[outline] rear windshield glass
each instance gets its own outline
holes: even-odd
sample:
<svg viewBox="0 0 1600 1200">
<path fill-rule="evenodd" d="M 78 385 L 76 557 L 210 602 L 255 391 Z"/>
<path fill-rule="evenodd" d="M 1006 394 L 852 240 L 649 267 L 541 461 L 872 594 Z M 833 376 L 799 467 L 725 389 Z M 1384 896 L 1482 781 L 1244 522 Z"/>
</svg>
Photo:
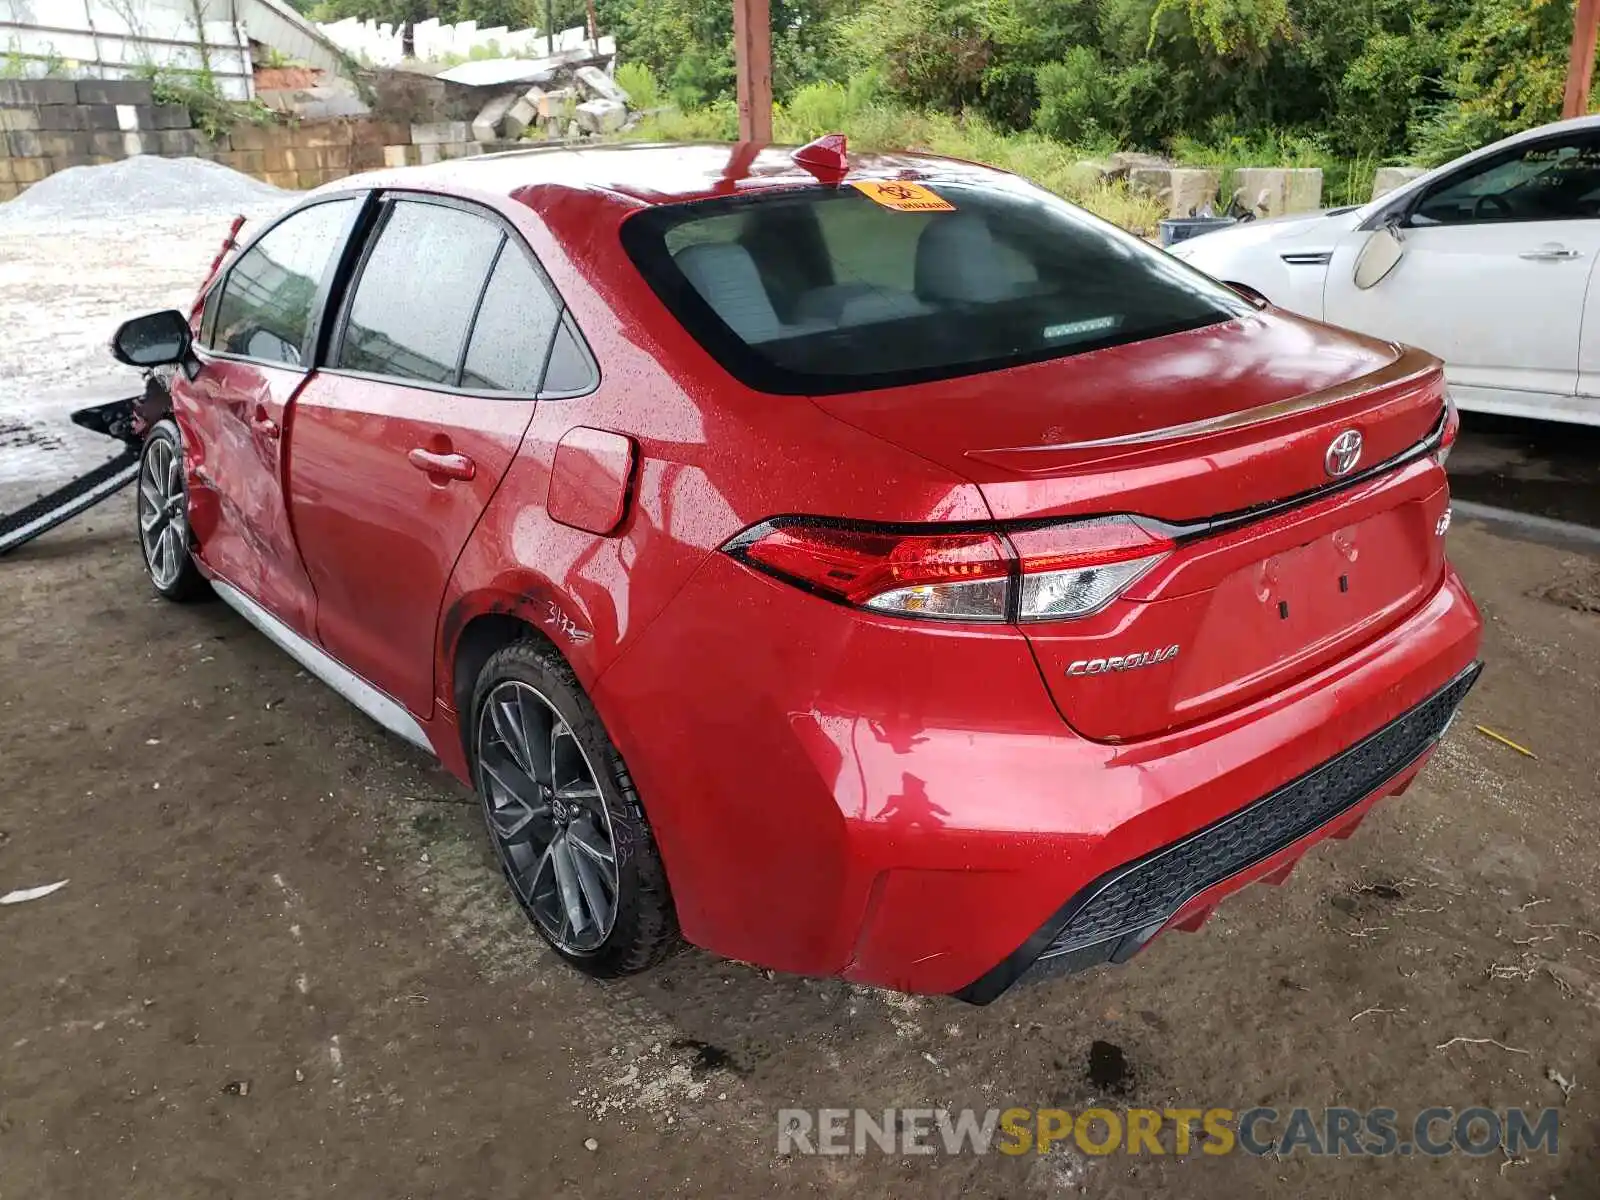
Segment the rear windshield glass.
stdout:
<svg viewBox="0 0 1600 1200">
<path fill-rule="evenodd" d="M 927 182 L 911 186 L 869 185 L 775 191 L 645 209 L 622 224 L 622 241 L 636 265 L 679 321 L 739 380 L 761 391 L 794 394 L 836 393 L 957 376 L 1128 343 L 1221 322 L 1252 310 L 1242 300 L 1156 249 L 1029 185 Z"/>
</svg>

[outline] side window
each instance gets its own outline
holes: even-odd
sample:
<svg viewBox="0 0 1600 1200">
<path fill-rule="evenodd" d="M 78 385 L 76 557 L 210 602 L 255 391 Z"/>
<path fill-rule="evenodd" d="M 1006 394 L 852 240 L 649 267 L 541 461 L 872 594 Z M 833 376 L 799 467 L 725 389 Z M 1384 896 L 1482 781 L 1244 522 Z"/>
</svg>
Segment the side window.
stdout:
<svg viewBox="0 0 1600 1200">
<path fill-rule="evenodd" d="M 462 387 L 533 394 L 538 391 L 551 338 L 560 318 L 560 307 L 543 278 L 517 246 L 508 240 L 496 263 L 473 326 L 464 366 Z"/>
<path fill-rule="evenodd" d="M 354 288 L 336 367 L 437 384 L 454 384 L 465 340 L 487 275 L 504 236 L 495 222 L 455 208 L 419 201 L 394 202 Z"/>
<path fill-rule="evenodd" d="M 1496 158 L 1443 182 L 1422 200 L 1410 219 L 1414 225 L 1589 219 L 1600 217 L 1600 138 L 1591 133 L 1536 144 L 1508 158 Z"/>
<path fill-rule="evenodd" d="M 548 393 L 579 393 L 593 388 L 598 381 L 592 360 L 568 317 L 563 320 L 556 334 L 543 380 L 542 390 Z"/>
<path fill-rule="evenodd" d="M 210 347 L 219 352 L 297 367 L 301 365 L 317 292 L 355 202 L 355 198 L 321 203 L 291 216 L 264 235 L 230 269 L 211 319 Z"/>
</svg>

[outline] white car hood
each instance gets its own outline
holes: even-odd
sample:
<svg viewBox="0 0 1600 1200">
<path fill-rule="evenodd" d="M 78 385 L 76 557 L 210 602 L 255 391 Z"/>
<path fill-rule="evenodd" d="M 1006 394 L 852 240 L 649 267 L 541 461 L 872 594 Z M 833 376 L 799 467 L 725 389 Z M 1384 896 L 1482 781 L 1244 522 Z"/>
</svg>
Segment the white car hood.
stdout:
<svg viewBox="0 0 1600 1200">
<path fill-rule="evenodd" d="M 1197 253 L 1208 255 L 1217 251 L 1232 252 L 1269 243 L 1300 243 L 1311 249 L 1331 249 L 1343 234 L 1355 228 L 1361 220 L 1361 209 L 1353 208 L 1302 213 L 1246 222 L 1191 238 L 1172 247 L 1170 252 L 1181 259 L 1187 259 Z"/>
</svg>

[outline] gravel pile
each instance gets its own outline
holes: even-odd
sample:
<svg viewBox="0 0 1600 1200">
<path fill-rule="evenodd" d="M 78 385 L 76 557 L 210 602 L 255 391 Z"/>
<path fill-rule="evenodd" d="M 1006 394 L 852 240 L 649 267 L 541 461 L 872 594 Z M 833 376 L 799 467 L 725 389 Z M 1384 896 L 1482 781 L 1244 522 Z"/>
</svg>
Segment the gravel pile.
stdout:
<svg viewBox="0 0 1600 1200">
<path fill-rule="evenodd" d="M 285 200 L 293 194 L 208 160 L 141 155 L 102 165 L 73 167 L 51 175 L 11 201 L 0 204 L 0 224 L 138 216 L 151 213 L 198 212 L 250 208 Z"/>
</svg>

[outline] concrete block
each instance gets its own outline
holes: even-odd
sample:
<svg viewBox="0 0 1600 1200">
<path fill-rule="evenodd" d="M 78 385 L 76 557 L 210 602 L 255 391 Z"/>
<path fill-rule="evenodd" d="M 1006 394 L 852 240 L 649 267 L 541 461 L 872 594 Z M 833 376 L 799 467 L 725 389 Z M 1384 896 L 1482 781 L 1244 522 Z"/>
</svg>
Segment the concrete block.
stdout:
<svg viewBox="0 0 1600 1200">
<path fill-rule="evenodd" d="M 299 187 L 297 174 L 293 172 L 269 171 L 262 176 L 264 181 L 282 188 L 295 189 Z"/>
<path fill-rule="evenodd" d="M 118 124 L 118 128 L 126 132 L 137 131 L 140 127 L 139 116 L 136 106 L 130 105 L 115 105 L 115 110 Z"/>
<path fill-rule="evenodd" d="M 516 99 L 503 118 L 501 128 L 505 137 L 512 139 L 520 139 L 535 122 L 538 118 L 540 106 L 546 94 L 541 88 L 533 87 Z"/>
<path fill-rule="evenodd" d="M 263 155 L 263 162 L 265 171 L 270 174 L 288 173 L 292 175 L 296 169 L 291 159 L 292 151 L 285 147 L 272 147 L 258 152 Z"/>
<path fill-rule="evenodd" d="M 352 172 L 358 172 L 379 169 L 385 166 L 385 147 L 377 145 L 359 143 L 350 147 L 350 168 Z"/>
<path fill-rule="evenodd" d="M 1311 211 L 1321 207 L 1322 173 L 1320 168 L 1240 168 L 1234 171 L 1233 187 L 1239 194 L 1240 204 L 1262 216 L 1276 216 L 1288 213 Z"/>
<path fill-rule="evenodd" d="M 1222 172 L 1216 168 L 1173 168 L 1170 172 L 1170 193 L 1168 205 L 1169 217 L 1192 217 L 1209 203 L 1216 209 Z"/>
<path fill-rule="evenodd" d="M 37 157 L 45 153 L 40 147 L 38 132 L 16 131 L 5 134 L 5 143 L 10 156 L 19 158 L 30 157 Z"/>
<path fill-rule="evenodd" d="M 459 142 L 443 143 L 438 146 L 440 160 L 447 160 L 465 157 L 470 149 L 474 149 L 479 145 L 475 140 L 466 142 Z"/>
<path fill-rule="evenodd" d="M 1375 171 L 1371 199 L 1376 199 L 1410 182 L 1425 173 L 1425 169 L 1416 167 L 1381 167 Z"/>
<path fill-rule="evenodd" d="M 38 114 L 38 123 L 36 128 L 43 131 L 60 132 L 80 131 L 87 128 L 85 110 L 81 105 L 53 105 L 33 110 Z"/>
<path fill-rule="evenodd" d="M 40 128 L 40 109 L 30 106 L 20 107 L 0 107 L 0 132 L 22 132 L 35 131 Z M 60 110 L 57 105 L 52 111 Z"/>
<path fill-rule="evenodd" d="M 581 131 L 594 134 L 609 133 L 621 128 L 626 119 L 627 112 L 624 104 L 615 100 L 595 99 L 578 105 L 575 111 L 575 119 Z"/>
<path fill-rule="evenodd" d="M 423 124 L 412 124 L 411 129 L 411 143 L 421 146 L 456 142 L 465 142 L 472 139 L 472 131 L 469 123 L 464 121 L 445 121 Z"/>
<path fill-rule="evenodd" d="M 124 136 L 121 132 L 98 131 L 90 134 L 90 151 L 93 155 L 117 158 L 123 157 L 125 153 L 124 144 Z"/>
<path fill-rule="evenodd" d="M 313 122 L 304 122 L 293 130 L 293 144 L 302 147 L 315 147 L 348 146 L 353 139 L 352 123 L 346 120 L 337 119 Z"/>
<path fill-rule="evenodd" d="M 350 148 L 345 146 L 292 147 L 283 153 L 288 168 L 300 172 L 334 168 L 343 171 L 348 171 Z"/>
<path fill-rule="evenodd" d="M 538 116 L 543 121 L 554 119 L 571 119 L 578 100 L 577 90 L 569 87 L 553 90 L 542 94 L 538 102 Z"/>
<path fill-rule="evenodd" d="M 410 126 L 406 123 L 368 118 L 350 121 L 352 144 L 363 144 L 381 146 L 410 144 Z"/>
<path fill-rule="evenodd" d="M 214 159 L 224 165 L 247 174 L 258 176 L 266 171 L 265 153 L 261 151 L 242 151 L 230 150 L 217 153 Z"/>
<path fill-rule="evenodd" d="M 141 154 L 147 151 L 141 134 L 135 131 L 125 131 L 121 135 L 123 155 L 129 157 Z"/>
<path fill-rule="evenodd" d="M 9 157 L 0 157 L 0 182 L 15 182 L 15 177 L 14 170 L 12 165 L 14 160 Z"/>
<path fill-rule="evenodd" d="M 151 116 L 151 127 L 158 130 L 187 129 L 193 127 L 193 121 L 187 108 L 181 105 L 167 104 L 153 105 Z"/>
<path fill-rule="evenodd" d="M 19 186 L 13 182 L 0 180 L 0 203 L 14 198 L 22 192 Z"/>
<path fill-rule="evenodd" d="M 310 189 L 321 185 L 326 180 L 322 172 L 318 170 L 307 170 L 298 172 L 296 177 L 297 181 L 296 186 L 301 189 Z"/>
<path fill-rule="evenodd" d="M 48 159 L 37 157 L 16 157 L 11 160 L 11 169 L 13 180 L 18 183 L 32 183 L 43 179 L 51 173 L 50 165 Z"/>
<path fill-rule="evenodd" d="M 496 140 L 508 110 L 521 99 L 515 94 L 509 94 L 492 100 L 482 108 L 474 119 L 471 126 L 473 138 L 480 143 Z"/>
<path fill-rule="evenodd" d="M 1144 166 L 1131 168 L 1126 175 L 1127 181 L 1131 190 L 1150 196 L 1164 198 L 1170 194 L 1172 184 L 1171 169 L 1166 167 Z"/>
<path fill-rule="evenodd" d="M 76 102 L 82 104 L 99 104 L 149 106 L 154 105 L 151 82 L 139 80 L 114 81 L 108 80 L 81 80 L 76 83 Z"/>
<path fill-rule="evenodd" d="M 171 157 L 194 156 L 210 148 L 203 134 L 197 130 L 185 128 L 152 131 L 141 135 L 146 143 L 147 151 Z"/>
<path fill-rule="evenodd" d="M 594 66 L 585 66 L 577 69 L 573 74 L 578 85 L 586 94 L 595 99 L 608 100 L 626 106 L 629 98 L 626 92 L 604 71 Z"/>
<path fill-rule="evenodd" d="M 415 148 L 408 144 L 402 145 L 389 145 L 383 147 L 383 165 L 388 168 L 401 168 L 411 165 L 409 154 Z"/>
<path fill-rule="evenodd" d="M 268 125 L 257 125 L 241 123 L 235 126 L 230 132 L 229 139 L 233 149 L 261 151 L 278 148 L 283 144 L 281 127 Z"/>
<path fill-rule="evenodd" d="M 425 143 L 415 146 L 418 153 L 417 162 L 421 165 L 430 165 L 439 161 L 443 158 L 440 143 Z"/>
<path fill-rule="evenodd" d="M 1138 167 L 1152 167 L 1156 168 L 1169 167 L 1171 163 L 1159 155 L 1134 151 L 1118 151 L 1109 156 L 1109 162 L 1114 172 L 1125 174 Z"/>
<path fill-rule="evenodd" d="M 50 156 L 50 167 L 52 174 L 75 167 L 95 165 L 93 156 L 85 154 L 84 155 Z"/>
<path fill-rule="evenodd" d="M 78 100 L 75 84 L 70 80 L 41 79 L 31 80 L 0 80 L 0 105 L 38 105 L 77 104 Z"/>
<path fill-rule="evenodd" d="M 76 111 L 83 115 L 83 129 L 94 131 L 115 131 L 120 129 L 116 106 L 104 105 L 92 105 L 88 106 L 78 106 Z"/>
<path fill-rule="evenodd" d="M 36 136 L 40 154 L 51 157 L 88 156 L 91 152 L 91 135 L 86 132 L 40 132 Z"/>
</svg>

